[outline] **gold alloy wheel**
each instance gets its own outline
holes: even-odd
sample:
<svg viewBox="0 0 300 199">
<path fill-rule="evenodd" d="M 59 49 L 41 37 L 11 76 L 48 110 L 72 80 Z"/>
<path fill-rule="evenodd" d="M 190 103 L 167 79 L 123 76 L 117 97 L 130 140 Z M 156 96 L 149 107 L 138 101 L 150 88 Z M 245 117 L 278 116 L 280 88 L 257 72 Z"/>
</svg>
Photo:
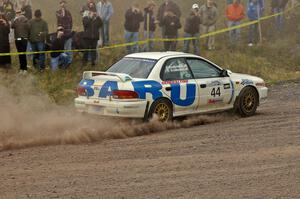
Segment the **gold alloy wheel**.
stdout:
<svg viewBox="0 0 300 199">
<path fill-rule="evenodd" d="M 243 107 L 245 111 L 250 112 L 252 111 L 255 106 L 255 100 L 256 102 L 255 98 L 256 98 L 254 94 L 251 92 L 249 93 L 244 97 L 243 102 Z"/>
<path fill-rule="evenodd" d="M 164 103 L 159 103 L 155 108 L 154 112 L 158 117 L 159 121 L 164 122 L 168 121 L 169 120 L 170 112 L 168 105 Z"/>
</svg>

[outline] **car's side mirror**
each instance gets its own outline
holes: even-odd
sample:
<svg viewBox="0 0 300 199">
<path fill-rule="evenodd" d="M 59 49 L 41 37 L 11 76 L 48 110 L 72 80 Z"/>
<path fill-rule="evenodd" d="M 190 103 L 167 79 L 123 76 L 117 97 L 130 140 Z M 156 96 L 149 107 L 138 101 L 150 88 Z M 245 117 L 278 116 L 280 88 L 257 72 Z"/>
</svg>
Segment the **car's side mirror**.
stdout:
<svg viewBox="0 0 300 199">
<path fill-rule="evenodd" d="M 223 69 L 221 72 L 221 76 L 224 77 L 228 77 L 233 73 L 229 70 Z"/>
</svg>

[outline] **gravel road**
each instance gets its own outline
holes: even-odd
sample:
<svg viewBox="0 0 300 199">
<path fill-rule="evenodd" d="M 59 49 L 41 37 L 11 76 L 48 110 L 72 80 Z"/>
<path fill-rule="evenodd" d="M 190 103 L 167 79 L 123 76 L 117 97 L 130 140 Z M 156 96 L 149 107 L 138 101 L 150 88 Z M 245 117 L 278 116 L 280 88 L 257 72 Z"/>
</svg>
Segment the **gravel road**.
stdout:
<svg viewBox="0 0 300 199">
<path fill-rule="evenodd" d="M 219 119 L 204 125 L 196 126 L 184 129 L 174 129 L 148 135 L 122 139 L 109 139 L 93 143 L 75 145 L 41 146 L 16 150 L 7 150 L 0 152 L 0 198 L 6 199 L 15 198 L 139 198 L 255 198 L 300 198 L 300 81 L 279 84 L 271 87 L 270 96 L 268 102 L 260 107 L 256 116 L 249 118 L 238 118 L 229 114 L 225 114 Z"/>
</svg>

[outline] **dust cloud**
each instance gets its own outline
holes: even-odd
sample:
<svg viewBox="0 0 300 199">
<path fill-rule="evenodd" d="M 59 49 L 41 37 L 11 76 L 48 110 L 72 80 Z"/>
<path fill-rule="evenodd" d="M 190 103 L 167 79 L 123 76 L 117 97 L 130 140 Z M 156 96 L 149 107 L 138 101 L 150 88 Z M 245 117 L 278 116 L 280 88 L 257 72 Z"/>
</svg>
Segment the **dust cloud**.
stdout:
<svg viewBox="0 0 300 199">
<path fill-rule="evenodd" d="M 0 76 L 2 81 L 0 85 L 0 151 L 26 148 L 31 147 L 54 145 L 75 144 L 79 144 L 97 142 L 109 139 L 121 139 L 130 137 L 139 136 L 160 132 L 173 129 L 188 128 L 194 126 L 207 124 L 224 120 L 225 115 L 204 116 L 190 117 L 186 119 L 163 124 L 154 119 L 146 124 L 140 121 L 130 120 L 123 120 L 112 118 L 103 118 L 79 113 L 74 110 L 73 106 L 60 106 L 53 103 L 47 95 L 35 87 L 35 78 L 31 76 L 24 77 L 14 76 L 8 78 Z"/>
</svg>

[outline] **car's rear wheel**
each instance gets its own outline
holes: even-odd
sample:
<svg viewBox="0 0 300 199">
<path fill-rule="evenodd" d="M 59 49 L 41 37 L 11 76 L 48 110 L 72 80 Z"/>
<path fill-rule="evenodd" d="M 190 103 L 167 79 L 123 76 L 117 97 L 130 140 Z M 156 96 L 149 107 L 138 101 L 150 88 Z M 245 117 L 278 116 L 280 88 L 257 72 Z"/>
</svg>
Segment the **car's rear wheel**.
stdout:
<svg viewBox="0 0 300 199">
<path fill-rule="evenodd" d="M 242 117 L 248 117 L 253 116 L 256 112 L 259 102 L 259 97 L 257 91 L 252 87 L 245 87 L 241 92 L 239 96 L 238 103 L 235 105 L 237 105 L 237 109 L 239 113 Z"/>
<path fill-rule="evenodd" d="M 149 112 L 149 118 L 151 118 L 155 115 L 157 116 L 159 121 L 162 122 L 167 122 L 172 120 L 173 118 L 173 111 L 172 104 L 166 99 L 160 99 L 156 101 L 152 104 L 152 105 Z"/>
</svg>

